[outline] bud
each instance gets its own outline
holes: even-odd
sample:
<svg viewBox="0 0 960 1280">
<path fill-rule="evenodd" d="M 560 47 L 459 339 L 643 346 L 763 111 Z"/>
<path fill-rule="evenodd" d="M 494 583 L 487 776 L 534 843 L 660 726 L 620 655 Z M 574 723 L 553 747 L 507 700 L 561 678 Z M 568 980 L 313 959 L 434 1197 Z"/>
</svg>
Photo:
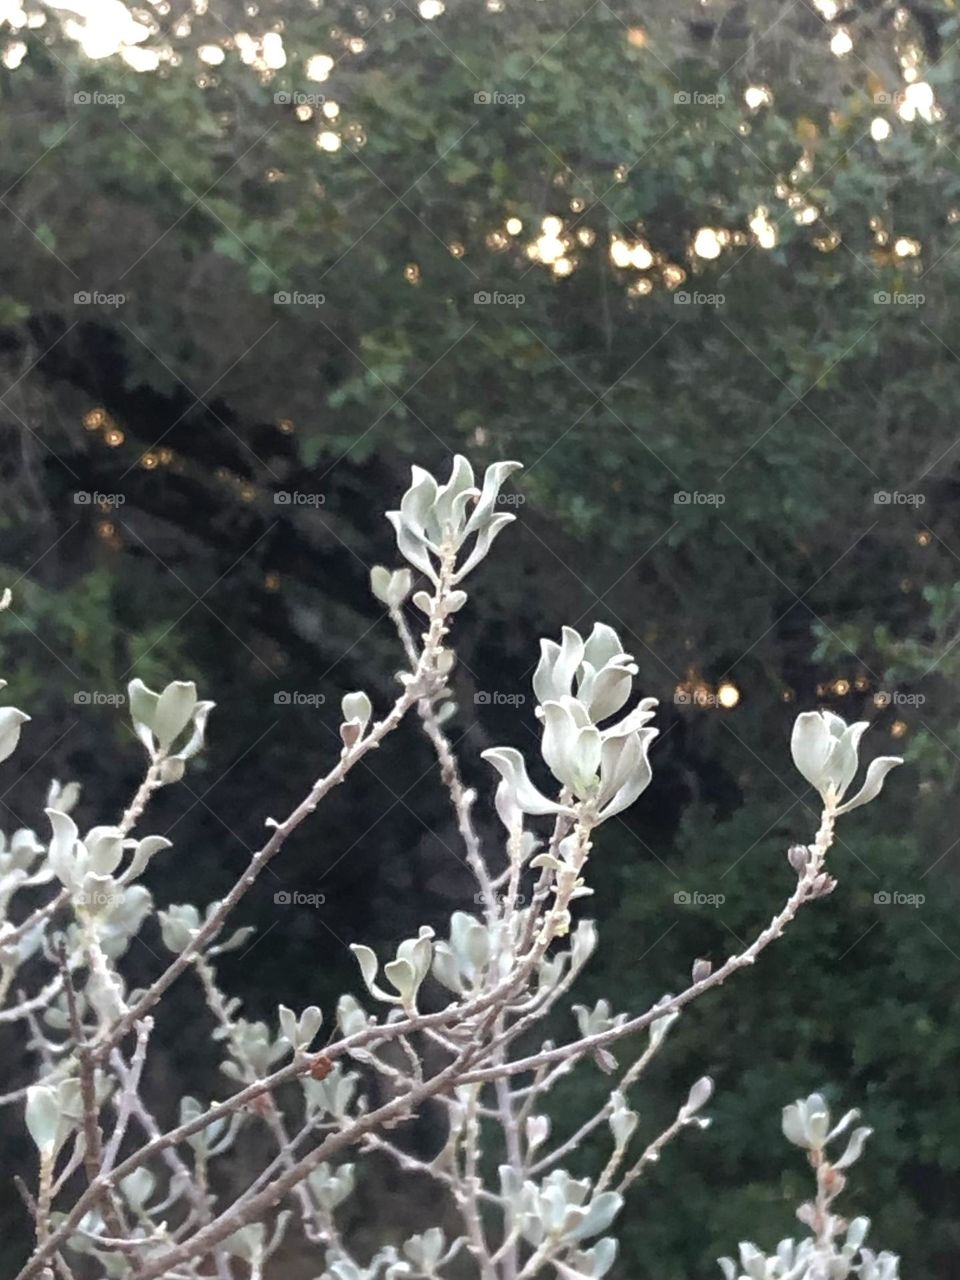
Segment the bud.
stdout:
<svg viewBox="0 0 960 1280">
<path fill-rule="evenodd" d="M 613 1053 L 601 1046 L 594 1049 L 592 1055 L 593 1058 L 598 1067 L 606 1074 L 612 1074 L 617 1070 L 618 1064 L 617 1060 Z"/>
<path fill-rule="evenodd" d="M 821 1151 L 830 1133 L 830 1114 L 825 1100 L 822 1094 L 814 1093 L 805 1099 L 801 1099 L 783 1109 L 782 1118 L 782 1131 L 788 1141 L 810 1151 Z"/>
<path fill-rule="evenodd" d="M 410 570 L 405 568 L 392 572 L 380 565 L 372 567 L 370 574 L 371 589 L 376 598 L 392 609 L 398 608 L 407 599 L 412 587 L 412 575 Z"/>
<path fill-rule="evenodd" d="M 341 702 L 341 711 L 345 720 L 358 720 L 364 728 L 372 716 L 373 709 L 369 698 L 362 690 L 344 695 Z"/>
<path fill-rule="evenodd" d="M 13 753 L 18 743 L 22 725 L 28 721 L 31 717 L 13 707 L 0 708 L 0 761 L 4 760 Z"/>
<path fill-rule="evenodd" d="M 808 864 L 810 856 L 810 851 L 808 846 L 802 845 L 795 845 L 790 847 L 787 855 L 789 863 L 798 875 L 802 874 Z"/>
<path fill-rule="evenodd" d="M 158 912 L 162 939 L 165 946 L 176 954 L 183 952 L 192 941 L 201 923 L 198 909 L 191 904 L 173 904 L 165 911 Z"/>
<path fill-rule="evenodd" d="M 801 774 L 820 794 L 826 808 L 836 814 L 844 814 L 869 802 L 878 795 L 890 770 L 903 762 L 901 757 L 879 757 L 869 764 L 862 788 L 852 799 L 843 803 L 843 798 L 852 783 L 859 764 L 859 742 L 868 725 L 865 721 L 848 726 L 843 718 L 827 711 L 801 713 L 795 722 L 791 740 L 791 749 L 794 762 Z"/>
<path fill-rule="evenodd" d="M 827 873 L 820 873 L 813 882 L 810 892 L 810 898 L 818 898 L 828 896 L 836 887 L 836 879 Z"/>
<path fill-rule="evenodd" d="M 28 1087 L 25 1118 L 28 1132 L 44 1159 L 53 1159 L 82 1118 L 81 1088 L 80 1081 L 73 1078 L 66 1078 L 55 1084 L 39 1084 Z"/>
<path fill-rule="evenodd" d="M 170 757 L 162 760 L 160 764 L 160 778 L 163 784 L 168 785 L 178 782 L 183 778 L 185 771 L 185 762 L 179 757 Z"/>
<path fill-rule="evenodd" d="M 281 1004 L 278 1008 L 278 1017 L 282 1034 L 291 1046 L 296 1049 L 306 1049 L 315 1038 L 322 1024 L 322 1014 L 317 1006 L 309 1006 L 298 1018 L 292 1010 Z"/>
<path fill-rule="evenodd" d="M 128 683 L 128 701 L 135 732 L 154 761 L 161 755 L 183 764 L 202 748 L 207 717 L 215 704 L 209 701 L 198 701 L 195 684 L 191 682 L 175 681 L 165 687 L 159 694 L 150 689 L 138 678 Z M 179 781 L 184 771 L 173 766 L 162 778 L 163 782 Z M 173 743 L 192 725 L 190 736 L 177 752 L 173 752 Z"/>
<path fill-rule="evenodd" d="M 344 718 L 339 730 L 344 747 L 348 749 L 354 745 L 364 733 L 373 713 L 372 705 L 368 696 L 362 690 L 344 695 L 341 702 L 341 710 Z"/>
<path fill-rule="evenodd" d="M 714 1089 L 713 1081 L 710 1077 L 704 1076 L 697 1080 L 691 1088 L 686 1102 L 682 1110 L 688 1115 L 692 1115 L 699 1111 L 709 1101 Z"/>
<path fill-rule="evenodd" d="M 528 1148 L 531 1152 L 546 1141 L 550 1131 L 550 1121 L 546 1116 L 540 1115 L 529 1116 L 526 1122 L 526 1133 Z"/>
<path fill-rule="evenodd" d="M 711 975 L 713 968 L 712 962 L 706 959 L 699 958 L 694 961 L 692 968 L 692 980 L 695 985 L 704 981 Z"/>
<path fill-rule="evenodd" d="M 487 467 L 481 489 L 474 487 L 474 473 L 466 458 L 458 454 L 454 459 L 448 482 L 442 485 L 429 473 L 417 466 L 412 469 L 411 484 L 402 498 L 399 510 L 387 512 L 387 518 L 395 528 L 398 551 L 410 565 L 424 573 L 434 585 L 439 585 L 440 548 L 445 544 L 459 553 L 466 549 L 465 558 L 457 563 L 450 582 L 457 584 L 486 556 L 499 532 L 516 517 L 496 510 L 500 488 L 508 476 L 521 465 L 516 462 L 499 462 Z M 385 580 L 378 573 L 376 584 L 386 591 Z"/>
<path fill-rule="evenodd" d="M 618 1149 L 625 1149 L 637 1125 L 639 1118 L 638 1113 L 629 1109 L 624 1095 L 619 1091 L 615 1091 L 611 1096 L 611 1110 L 609 1120 L 611 1131 Z"/>
</svg>

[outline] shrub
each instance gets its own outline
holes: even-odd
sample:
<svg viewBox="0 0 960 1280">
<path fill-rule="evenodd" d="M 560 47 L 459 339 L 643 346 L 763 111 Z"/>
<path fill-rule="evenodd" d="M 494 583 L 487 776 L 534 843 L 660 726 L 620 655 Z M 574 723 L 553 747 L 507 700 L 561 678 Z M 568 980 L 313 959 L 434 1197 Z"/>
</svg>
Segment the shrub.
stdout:
<svg viewBox="0 0 960 1280">
<path fill-rule="evenodd" d="M 37 1189 L 24 1197 L 35 1221 L 36 1247 L 17 1278 L 73 1274 L 70 1266 L 143 1280 L 211 1274 L 259 1276 L 289 1231 L 319 1250 L 326 1280 L 436 1276 L 465 1265 L 484 1279 L 525 1280 L 552 1271 L 564 1280 L 605 1275 L 617 1256 L 612 1229 L 629 1190 L 679 1133 L 704 1127 L 713 1084 L 705 1075 L 684 1089 L 670 1125 L 635 1142 L 640 1122 L 629 1095 L 687 1005 L 754 962 L 808 904 L 833 892 L 827 861 L 837 819 L 875 798 L 897 757 L 876 758 L 851 797 L 863 730 L 828 712 L 802 712 L 792 730 L 793 761 L 822 799 L 822 816 L 813 840 L 788 849 L 794 885 L 765 929 L 717 966 L 695 958 L 688 985 L 639 1011 L 615 1013 L 606 1000 L 571 1007 L 563 1044 L 536 1038 L 548 1016 L 553 1022 L 598 942 L 596 923 L 574 915 L 589 886 L 596 831 L 650 785 L 656 699 L 642 698 L 628 710 L 637 668 L 611 627 L 597 622 L 587 637 L 564 627 L 560 641 L 544 640 L 533 680 L 541 731 L 536 783 L 516 746 L 483 752 L 499 779 L 493 802 L 504 832 L 502 848 L 484 848 L 473 820 L 476 792 L 466 787 L 444 725 L 454 711 L 447 682 L 456 658 L 448 640 L 456 615 L 468 603 L 464 582 L 514 516 L 501 512 L 501 488 L 519 463 L 495 463 L 476 489 L 470 464 L 457 456 L 446 485 L 419 468 L 391 521 L 405 568 L 372 570 L 371 587 L 394 621 L 405 658 L 396 700 L 378 716 L 362 690 L 343 697 L 340 756 L 285 819 L 266 819 L 269 834 L 229 892 L 204 910 L 189 902 L 158 909 L 140 878 L 171 842 L 136 833 L 153 792 L 179 782 L 202 745 L 212 702 L 198 700 L 194 683 L 174 681 L 157 694 L 138 679 L 128 686 L 130 714 L 148 758 L 143 781 L 119 821 L 81 834 L 71 816 L 79 787 L 52 783 L 48 799 L 49 841 L 19 830 L 0 853 L 0 907 L 41 899 L 0 931 L 4 1022 L 28 1021 L 39 1061 L 36 1081 L 13 1088 L 2 1100 L 21 1104 L 40 1161 Z M 444 940 L 424 926 L 384 962 L 367 946 L 352 947 L 374 1014 L 349 993 L 340 997 L 327 1046 L 316 1048 L 324 1017 L 319 1008 L 278 1009 L 276 1028 L 246 1020 L 219 985 L 216 958 L 245 942 L 250 930 L 226 927 L 245 896 L 293 831 L 413 712 L 435 749 L 482 911 L 453 913 Z M 806 1150 L 816 1175 L 816 1198 L 798 1212 L 812 1234 L 800 1245 L 784 1240 L 769 1259 L 751 1244 L 740 1245 L 740 1265 L 748 1280 L 815 1280 L 858 1272 L 862 1280 L 893 1280 L 897 1259 L 865 1249 L 866 1219 L 845 1223 L 832 1206 L 870 1130 L 857 1127 L 836 1160 L 825 1149 L 853 1125 L 854 1111 L 831 1130 L 826 1104 L 815 1094 L 784 1111 L 784 1134 Z M 175 980 L 190 972 L 202 988 L 233 1092 L 217 1103 L 181 1098 L 179 1124 L 163 1133 L 141 1097 L 156 1009 Z M 358 1262 L 337 1225 L 337 1211 L 354 1190 L 355 1156 L 372 1151 L 434 1179 L 460 1223 L 450 1239 L 438 1225 Z M 608 1073 L 612 1085 L 602 1106 L 574 1132 L 551 1142 L 550 1091 L 577 1068 Z M 121 963 L 130 943 L 153 912 L 172 958 L 145 989 L 129 990 Z M 252 1181 L 239 1191 L 224 1173 L 241 1129 L 264 1128 L 271 1142 Z M 444 1141 L 429 1162 L 418 1157 L 394 1132 L 430 1104 L 444 1116 Z M 608 1133 L 609 1156 L 593 1177 L 574 1178 L 564 1164 L 600 1132 Z M 0 758 L 12 754 L 27 716 L 10 706 L 0 713 Z M 492 1146 L 503 1153 L 495 1178 L 488 1176 L 482 1154 Z M 414 593 L 414 570 L 428 584 Z"/>
</svg>

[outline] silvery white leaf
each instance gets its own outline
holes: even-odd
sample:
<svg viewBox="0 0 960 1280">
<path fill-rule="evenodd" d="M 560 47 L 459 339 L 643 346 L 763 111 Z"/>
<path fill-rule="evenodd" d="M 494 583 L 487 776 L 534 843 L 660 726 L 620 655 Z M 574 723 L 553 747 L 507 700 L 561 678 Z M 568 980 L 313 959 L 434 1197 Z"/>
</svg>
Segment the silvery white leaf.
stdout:
<svg viewBox="0 0 960 1280">
<path fill-rule="evenodd" d="M 610 1226 L 623 1204 L 623 1198 L 619 1193 L 607 1191 L 595 1197 L 590 1203 L 584 1217 L 577 1227 L 570 1233 L 572 1238 L 576 1240 L 585 1239 L 604 1231 Z"/>
<path fill-rule="evenodd" d="M 190 722 L 197 704 L 196 685 L 192 682 L 175 681 L 167 685 L 160 695 L 155 708 L 152 726 L 162 751 L 167 751 L 174 741 Z"/>
<path fill-rule="evenodd" d="M 372 949 L 362 944 L 352 944 L 350 948 L 356 957 L 361 969 L 361 973 L 365 984 L 372 995 L 381 1000 L 393 1003 L 397 1002 L 397 997 L 385 992 L 376 982 L 376 978 L 379 968 L 379 963 L 375 954 Z"/>
<path fill-rule="evenodd" d="M 459 583 L 485 558 L 498 534 L 509 524 L 516 519 L 512 514 L 502 514 L 496 516 L 486 525 L 478 533 L 472 550 L 463 564 L 459 566 L 456 572 L 452 577 L 452 582 Z"/>
<path fill-rule="evenodd" d="M 207 700 L 197 702 L 193 714 L 193 728 L 190 737 L 186 743 L 178 752 L 175 758 L 178 762 L 183 762 L 192 758 L 203 747 L 206 724 L 210 711 L 215 708 L 217 703 Z M 173 781 L 180 781 L 179 777 L 175 777 Z M 180 770 L 180 777 L 184 771 Z"/>
<path fill-rule="evenodd" d="M 395 529 L 398 550 L 406 560 L 420 570 L 436 585 L 439 579 L 432 563 L 424 540 L 412 531 L 403 521 L 400 512 L 387 512 L 387 518 Z"/>
<path fill-rule="evenodd" d="M 464 531 L 464 537 L 476 531 L 489 521 L 495 506 L 500 488 L 507 477 L 517 470 L 522 469 L 522 464 L 515 461 L 503 461 L 489 465 L 485 472 L 481 493 Z"/>
<path fill-rule="evenodd" d="M 861 1155 L 866 1141 L 871 1135 L 873 1131 L 870 1127 L 860 1127 L 853 1131 L 848 1141 L 847 1147 L 839 1159 L 831 1162 L 834 1169 L 842 1170 L 853 1164 Z"/>
<path fill-rule="evenodd" d="M 344 695 L 341 701 L 341 710 L 344 721 L 358 720 L 364 730 L 372 715 L 373 711 L 371 702 L 367 694 L 361 690 Z"/>
<path fill-rule="evenodd" d="M 59 1120 L 59 1107 L 56 1090 L 49 1086 L 40 1084 L 28 1087 L 25 1117 L 28 1131 L 39 1151 L 48 1157 L 54 1154 Z"/>
<path fill-rule="evenodd" d="M 863 787 L 851 800 L 841 805 L 836 811 L 838 815 L 848 813 L 874 799 L 881 792 L 886 775 L 895 767 L 903 763 L 903 759 L 899 757 L 878 757 L 872 761 L 868 767 Z"/>
<path fill-rule="evenodd" d="M 791 751 L 794 763 L 801 774 L 812 785 L 819 790 L 823 777 L 823 773 L 832 745 L 832 737 L 822 715 L 817 712 L 803 712 L 798 715 L 794 724 L 791 740 Z"/>
<path fill-rule="evenodd" d="M 153 1193 L 156 1185 L 156 1180 L 153 1174 L 145 1167 L 140 1167 L 121 1180 L 119 1186 L 126 1200 L 134 1210 L 141 1210 Z"/>
<path fill-rule="evenodd" d="M 278 1008 L 278 1018 L 281 1031 L 291 1046 L 297 1047 L 299 1040 L 296 1014 L 286 1006 L 281 1003 Z"/>
<path fill-rule="evenodd" d="M 0 762 L 8 758 L 16 748 L 18 744 L 22 725 L 31 719 L 28 715 L 12 707 L 0 708 Z"/>
<path fill-rule="evenodd" d="M 404 959 L 396 959 L 384 965 L 384 974 L 399 993 L 401 1001 L 405 1004 L 410 1004 L 414 997 L 418 986 L 417 977 L 412 963 Z"/>
<path fill-rule="evenodd" d="M 511 788 L 517 804 L 523 812 L 533 815 L 557 814 L 566 811 L 565 807 L 543 796 L 532 784 L 527 774 L 526 765 L 521 753 L 514 748 L 506 747 L 489 749 L 481 753 L 483 758 L 496 768 L 504 780 Z"/>
<path fill-rule="evenodd" d="M 548 1117 L 543 1115 L 535 1115 L 528 1117 L 526 1123 L 526 1135 L 529 1152 L 534 1150 L 545 1142 L 550 1133 L 550 1121 Z"/>
<path fill-rule="evenodd" d="M 714 1091 L 713 1081 L 708 1075 L 697 1080 L 691 1088 L 683 1110 L 690 1114 L 694 1114 L 698 1111 L 708 1102 Z"/>
<path fill-rule="evenodd" d="M 159 701 L 159 695 L 147 687 L 138 677 L 129 682 L 127 687 L 129 707 L 132 719 L 136 725 L 142 725 L 153 733 L 157 706 Z"/>
</svg>

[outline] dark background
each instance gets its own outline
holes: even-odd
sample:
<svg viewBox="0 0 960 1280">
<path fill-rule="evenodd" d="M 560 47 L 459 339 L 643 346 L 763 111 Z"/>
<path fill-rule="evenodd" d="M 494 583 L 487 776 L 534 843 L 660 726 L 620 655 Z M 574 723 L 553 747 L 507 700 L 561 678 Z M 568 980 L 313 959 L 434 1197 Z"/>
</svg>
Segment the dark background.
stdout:
<svg viewBox="0 0 960 1280">
<path fill-rule="evenodd" d="M 818 705 L 874 723 L 863 754 L 903 752 L 908 760 L 877 803 L 843 822 L 831 862 L 840 883 L 758 967 L 686 1014 L 636 1102 L 648 1136 L 704 1071 L 718 1081 L 711 1130 L 675 1145 L 633 1194 L 621 1221 L 622 1275 L 694 1276 L 746 1235 L 768 1246 L 790 1231 L 806 1173 L 778 1133 L 782 1104 L 822 1086 L 839 1110 L 860 1105 L 875 1131 L 847 1204 L 874 1217 L 877 1244 L 903 1253 L 905 1274 L 956 1275 L 960 1147 L 957 895 L 958 439 L 960 181 L 957 24 L 949 5 L 861 5 L 831 18 L 810 4 L 453 3 L 429 22 L 412 6 L 213 3 L 200 15 L 178 1 L 149 12 L 156 71 L 86 57 L 55 20 L 3 35 L 28 46 L 20 66 L 0 71 L 0 463 L 3 578 L 16 597 L 0 631 L 0 663 L 12 700 L 34 716 L 3 785 L 4 828 L 37 827 L 49 776 L 83 780 L 80 826 L 112 820 L 135 786 L 142 759 L 122 709 L 100 703 L 136 673 L 152 685 L 183 677 L 216 701 L 205 752 L 142 827 L 175 840 L 148 877 L 158 903 L 212 900 L 232 883 L 270 816 L 284 815 L 334 757 L 340 695 L 364 687 L 381 708 L 394 693 L 398 645 L 367 585 L 370 565 L 398 563 L 383 511 L 399 499 L 412 461 L 445 472 L 451 455 L 520 459 L 518 519 L 471 582 L 471 603 L 458 620 L 457 740 L 468 779 L 489 799 L 493 778 L 477 758 L 486 745 L 534 746 L 529 682 L 540 636 L 606 620 L 638 659 L 641 689 L 662 699 L 654 783 L 634 809 L 603 829 L 592 875 L 602 944 L 577 997 L 634 1010 L 682 982 L 695 955 L 719 960 L 760 928 L 790 889 L 786 847 L 813 834 L 817 813 L 788 756 L 794 713 Z M 250 1018 L 317 1001 L 330 1019 L 338 992 L 360 988 L 346 945 L 359 939 L 381 949 L 471 903 L 473 892 L 428 749 L 409 725 L 326 802 L 242 906 L 258 939 L 221 965 Z M 208 1095 L 225 1086 L 195 990 L 177 985 L 148 1085 L 163 1119 L 184 1090 Z M 375 1165 L 361 1187 L 364 1208 L 403 1239 L 424 1192 Z M 557 1131 L 603 1097 L 604 1078 L 588 1069 L 557 1095 Z M 527 255 L 547 216 L 561 218 L 569 275 Z M 898 110 L 906 66 L 934 90 L 937 111 L 908 122 Z M 152 924 L 126 957 L 131 981 L 147 981 L 163 961 Z M 283 35 L 286 66 L 245 65 L 240 51 L 269 31 Z M 2 1119 L 7 1172 L 31 1166 L 19 1115 Z M 5 1032 L 1 1045 L 10 1089 L 32 1070 L 21 1035 Z M 25 1218 L 8 1178 L 0 1211 L 3 1238 L 24 1240 Z M 609 252 L 612 238 L 649 244 L 649 267 L 619 269 Z M 761 205 L 778 231 L 775 248 L 761 247 L 749 225 Z M 320 909 L 277 904 L 282 889 L 326 895 Z M 716 259 L 692 250 L 701 227 L 725 233 Z M 323 52 L 335 60 L 326 82 L 308 80 L 304 60 Z M 724 895 L 720 908 L 678 904 L 681 890 Z M 882 892 L 925 895 L 918 908 L 877 903 Z M 282 291 L 325 297 L 321 305 L 275 302 Z M 740 692 L 730 710 L 712 701 L 724 680 Z M 844 26 L 855 48 L 841 59 L 829 42 Z M 759 84 L 772 101 L 751 111 L 743 91 Z M 196 50 L 216 43 L 224 64 L 205 67 Z M 334 121 L 297 92 L 338 103 Z M 521 302 L 475 302 L 496 290 Z M 122 105 L 76 97 L 123 94 Z"/>
</svg>

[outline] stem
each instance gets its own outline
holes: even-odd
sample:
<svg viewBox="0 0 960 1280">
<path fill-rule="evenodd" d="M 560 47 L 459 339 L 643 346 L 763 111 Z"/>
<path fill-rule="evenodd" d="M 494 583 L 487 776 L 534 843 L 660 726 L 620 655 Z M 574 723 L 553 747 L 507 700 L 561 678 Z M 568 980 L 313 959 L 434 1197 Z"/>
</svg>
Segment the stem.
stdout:
<svg viewBox="0 0 960 1280">
<path fill-rule="evenodd" d="M 42 1150 L 40 1154 L 40 1161 L 36 1218 L 36 1237 L 37 1245 L 42 1247 L 46 1245 L 49 1237 L 49 1217 L 51 1204 L 53 1173 L 55 1154 L 52 1150 Z"/>
</svg>

